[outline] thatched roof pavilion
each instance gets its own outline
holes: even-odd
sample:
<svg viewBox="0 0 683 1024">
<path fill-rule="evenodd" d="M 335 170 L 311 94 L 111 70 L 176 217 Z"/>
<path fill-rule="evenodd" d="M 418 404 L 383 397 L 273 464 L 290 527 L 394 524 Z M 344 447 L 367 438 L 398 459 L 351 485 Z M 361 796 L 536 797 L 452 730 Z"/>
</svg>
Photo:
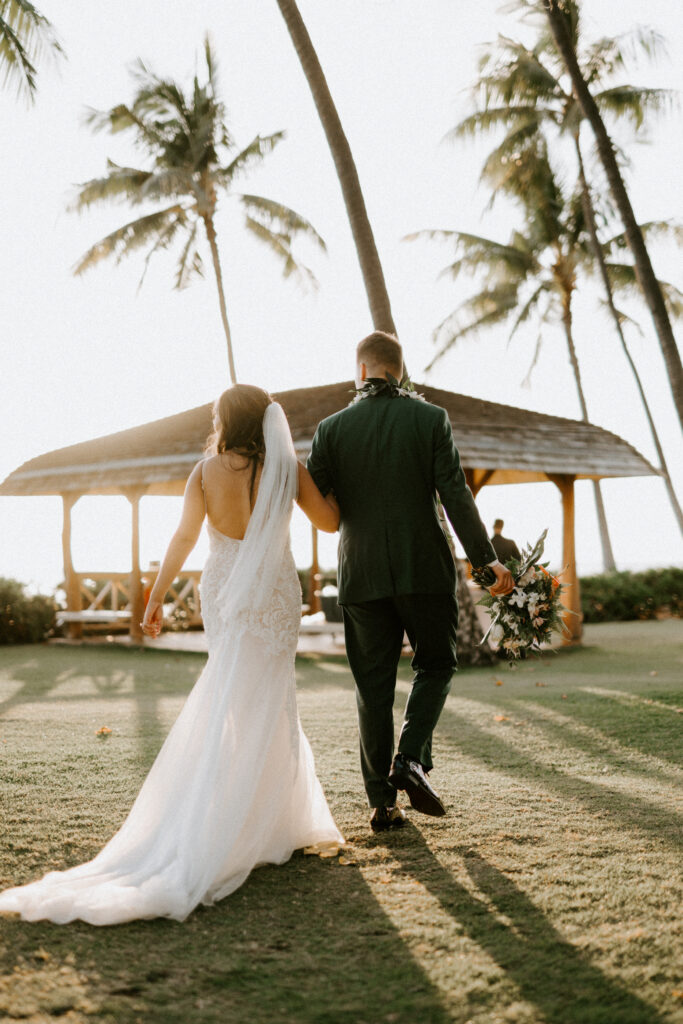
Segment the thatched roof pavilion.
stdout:
<svg viewBox="0 0 683 1024">
<path fill-rule="evenodd" d="M 547 480 L 550 474 L 571 474 L 577 479 L 650 475 L 657 472 L 628 442 L 594 425 L 489 402 L 419 384 L 418 389 L 431 402 L 448 410 L 464 468 L 473 472 L 475 484 L 484 474 L 489 485 Z M 11 473 L 0 486 L 0 495 L 57 495 L 67 491 L 85 494 L 119 494 L 132 487 L 142 487 L 148 495 L 182 494 L 190 468 L 200 458 L 211 427 L 211 404 L 207 404 L 145 424 L 53 451 L 30 460 Z M 284 391 L 274 396 L 285 409 L 298 453 L 306 456 L 318 421 L 349 404 L 352 383 L 342 383 Z"/>
<path fill-rule="evenodd" d="M 568 566 L 564 579 L 572 585 L 568 599 L 576 612 L 580 611 L 574 549 L 574 483 L 576 479 L 654 475 L 656 471 L 634 448 L 618 436 L 591 424 L 497 404 L 418 384 L 428 401 L 447 409 L 469 484 L 475 494 L 484 484 L 503 484 L 552 480 L 562 493 L 564 517 L 563 563 Z M 70 509 L 83 494 L 124 494 L 131 500 L 133 517 L 133 591 L 141 593 L 138 542 L 139 499 L 145 495 L 181 495 L 192 466 L 200 458 L 211 427 L 211 404 L 206 404 L 178 414 L 38 456 L 13 471 L 0 486 L 0 495 L 62 495 L 64 503 L 64 563 L 69 607 L 80 607 L 70 549 Z M 275 395 L 287 414 L 297 451 L 302 459 L 307 455 L 318 421 L 349 404 L 352 382 L 289 390 Z M 137 624 L 141 597 L 133 603 L 132 623 Z M 580 621 L 574 616 L 574 635 L 580 634 Z"/>
</svg>

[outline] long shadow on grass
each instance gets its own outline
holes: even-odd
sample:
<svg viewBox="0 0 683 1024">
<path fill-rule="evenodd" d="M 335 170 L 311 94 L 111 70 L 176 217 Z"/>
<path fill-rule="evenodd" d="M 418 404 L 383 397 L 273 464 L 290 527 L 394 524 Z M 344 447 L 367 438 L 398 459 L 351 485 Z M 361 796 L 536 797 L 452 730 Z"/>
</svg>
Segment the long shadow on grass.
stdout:
<svg viewBox="0 0 683 1024">
<path fill-rule="evenodd" d="M 651 1024 L 663 1020 L 653 1007 L 617 983 L 592 964 L 586 955 L 565 940 L 528 896 L 508 878 L 476 852 L 466 847 L 457 847 L 452 851 L 463 858 L 465 866 L 480 895 L 474 894 L 456 880 L 432 852 L 420 832 L 409 825 L 411 843 L 391 844 L 391 852 L 407 876 L 421 882 L 473 941 L 488 953 L 519 989 L 522 997 L 536 1006 L 547 1024 Z M 496 915 L 505 915 L 511 924 L 503 923 Z"/>
<path fill-rule="evenodd" d="M 596 758 L 622 766 L 630 773 L 662 781 L 662 762 L 668 762 L 667 768 L 673 773 L 681 760 L 674 748 L 680 745 L 681 728 L 683 722 L 664 712 L 655 717 L 649 709 L 638 708 L 638 716 L 620 717 L 618 724 L 608 717 L 603 706 L 581 698 L 563 704 L 560 709 L 553 705 L 557 702 L 542 704 L 538 698 L 496 696 L 495 698 L 477 694 L 477 702 L 490 708 L 492 713 L 501 711 L 527 717 L 536 729 L 543 732 L 559 747 L 572 747 Z M 648 756 L 654 759 L 651 765 L 644 764 L 634 758 Z M 558 717 L 548 717 L 543 711 L 555 712 Z M 612 742 L 622 749 L 609 749 Z M 580 731 L 582 727 L 589 731 Z"/>
<path fill-rule="evenodd" d="M 334 864 L 298 854 L 286 866 L 257 869 L 241 889 L 214 907 L 197 909 L 184 924 L 159 920 L 99 929 L 79 923 L 62 927 L 0 920 L 0 936 L 4 940 L 6 965 L 11 972 L 19 955 L 28 959 L 36 973 L 45 968 L 44 959 L 29 959 L 36 950 L 45 951 L 59 967 L 69 952 L 90 979 L 88 996 L 100 1002 L 102 1020 L 128 1024 L 143 1020 L 149 1024 L 353 1024 L 373 1024 L 387 1020 L 401 1024 L 446 1024 L 450 1020 L 439 994 L 406 947 L 394 925 L 380 907 L 357 867 Z"/>
<path fill-rule="evenodd" d="M 169 727 L 159 719 L 159 702 L 161 698 L 186 695 L 202 670 L 204 659 L 151 652 L 132 651 L 125 648 L 97 648 L 85 646 L 72 648 L 37 648 L 32 657 L 26 658 L 26 649 L 17 649 L 16 659 L 5 657 L 2 662 L 10 674 L 12 682 L 20 682 L 21 688 L 0 703 L 0 716 L 5 716 L 18 706 L 29 703 L 86 704 L 89 699 L 134 699 L 136 707 L 137 728 L 143 760 L 150 763 L 149 751 L 159 751 Z M 68 694 L 59 693 L 59 687 L 85 677 L 96 691 Z M 114 720 L 101 724 L 115 725 Z"/>
<path fill-rule="evenodd" d="M 656 838 L 678 849 L 683 846 L 683 822 L 680 816 L 630 793 L 626 793 L 601 784 L 596 785 L 548 766 L 533 758 L 528 751 L 519 751 L 503 740 L 489 734 L 477 726 L 469 719 L 458 714 L 446 706 L 441 716 L 439 734 L 441 741 L 471 758 L 482 762 L 492 771 L 501 769 L 542 786 L 568 799 L 579 801 L 591 810 L 600 809 L 620 819 L 629 826 L 652 832 Z"/>
</svg>

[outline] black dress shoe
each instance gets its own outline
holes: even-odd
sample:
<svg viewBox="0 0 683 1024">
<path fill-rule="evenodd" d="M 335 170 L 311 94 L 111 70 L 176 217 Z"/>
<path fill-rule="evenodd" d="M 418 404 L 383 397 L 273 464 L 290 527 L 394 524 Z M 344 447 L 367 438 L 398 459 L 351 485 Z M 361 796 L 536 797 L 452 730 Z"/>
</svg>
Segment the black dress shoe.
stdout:
<svg viewBox="0 0 683 1024">
<path fill-rule="evenodd" d="M 423 767 L 420 763 L 400 753 L 394 757 L 388 780 L 395 788 L 406 792 L 413 808 L 418 811 L 427 815 L 439 817 L 445 815 L 446 811 L 440 799 L 427 780 Z"/>
<path fill-rule="evenodd" d="M 378 832 L 390 829 L 402 828 L 406 823 L 406 816 L 404 811 L 397 806 L 379 807 L 374 809 L 370 821 L 370 826 L 374 832 Z"/>
</svg>

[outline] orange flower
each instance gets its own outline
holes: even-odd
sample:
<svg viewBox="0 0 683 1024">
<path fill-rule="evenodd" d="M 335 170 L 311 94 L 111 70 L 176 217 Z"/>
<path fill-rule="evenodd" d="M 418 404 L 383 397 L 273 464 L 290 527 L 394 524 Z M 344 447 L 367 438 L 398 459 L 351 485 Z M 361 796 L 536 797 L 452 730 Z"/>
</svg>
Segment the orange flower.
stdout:
<svg viewBox="0 0 683 1024">
<path fill-rule="evenodd" d="M 540 566 L 543 573 L 552 580 L 552 587 L 554 591 L 561 586 L 560 581 L 546 570 L 544 567 Z"/>
</svg>

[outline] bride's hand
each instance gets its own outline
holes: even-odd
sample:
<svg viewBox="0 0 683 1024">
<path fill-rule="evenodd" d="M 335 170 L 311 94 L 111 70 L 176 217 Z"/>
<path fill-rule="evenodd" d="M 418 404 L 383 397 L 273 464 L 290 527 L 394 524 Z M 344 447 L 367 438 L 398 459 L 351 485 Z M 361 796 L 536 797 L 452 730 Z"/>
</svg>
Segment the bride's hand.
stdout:
<svg viewBox="0 0 683 1024">
<path fill-rule="evenodd" d="M 161 631 L 163 620 L 163 608 L 161 603 L 150 599 L 146 607 L 144 617 L 142 623 L 142 630 L 145 635 L 152 637 L 158 637 Z"/>
</svg>

